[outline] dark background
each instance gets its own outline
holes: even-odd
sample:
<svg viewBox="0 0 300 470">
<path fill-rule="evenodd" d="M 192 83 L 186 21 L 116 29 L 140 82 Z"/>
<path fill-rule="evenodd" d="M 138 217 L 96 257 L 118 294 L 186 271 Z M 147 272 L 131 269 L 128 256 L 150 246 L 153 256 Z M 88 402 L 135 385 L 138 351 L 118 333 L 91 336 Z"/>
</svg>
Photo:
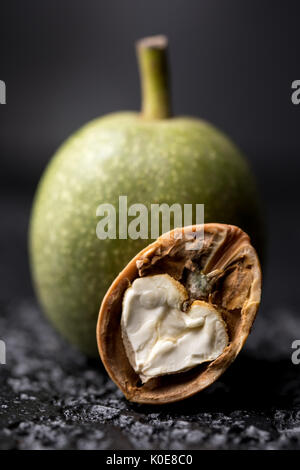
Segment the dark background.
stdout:
<svg viewBox="0 0 300 470">
<path fill-rule="evenodd" d="M 292 252 L 298 238 L 298 185 L 300 143 L 299 130 L 300 108 L 291 103 L 291 82 L 300 77 L 299 46 L 299 2 L 219 0 L 169 0 L 104 0 L 81 0 L 21 1 L 11 0 L 1 2 L 0 29 L 0 77 L 7 84 L 7 104 L 0 107 L 0 143 L 2 203 L 14 204 L 19 194 L 24 202 L 25 193 L 31 198 L 41 174 L 54 151 L 67 136 L 87 121 L 99 115 L 118 110 L 140 109 L 140 93 L 134 46 L 135 40 L 146 35 L 165 33 L 169 36 L 174 112 L 199 116 L 211 121 L 232 136 L 248 156 L 256 174 L 266 208 L 266 217 L 269 230 L 269 246 L 274 286 L 278 302 L 289 302 L 297 309 L 297 277 L 288 273 L 296 261 L 297 253 Z M 3 239 L 0 249 L 7 255 L 12 244 L 18 255 L 18 260 L 23 266 L 25 231 L 23 214 L 13 204 L 6 223 L 2 222 L 1 235 Z M 12 278 L 22 292 L 30 288 L 26 267 L 17 268 L 8 257 L 8 264 L 2 265 L 2 277 L 5 283 Z M 9 223 L 15 223 L 23 231 L 21 240 L 12 239 L 13 233 L 8 237 Z M 274 208 L 274 218 L 270 221 L 270 210 Z M 25 277 L 19 276 L 20 268 Z M 280 255 L 280 263 L 274 258 Z"/>
<path fill-rule="evenodd" d="M 0 2 L 0 78 L 7 83 L 7 104 L 0 106 L 1 218 L 0 247 L 1 256 L 0 281 L 1 318 L 10 312 L 6 305 L 17 305 L 27 299 L 34 303 L 27 258 L 27 225 L 33 195 L 40 176 L 54 151 L 69 134 L 94 117 L 117 110 L 140 109 L 140 93 L 134 46 L 135 39 L 164 32 L 169 38 L 174 113 L 196 115 L 212 122 L 230 135 L 245 152 L 256 174 L 265 209 L 265 218 L 268 236 L 263 303 L 254 333 L 249 340 L 249 350 L 256 350 L 256 339 L 263 336 L 268 344 L 272 325 L 277 321 L 275 341 L 264 348 L 275 351 L 277 342 L 286 357 L 290 357 L 292 340 L 300 337 L 299 298 L 299 198 L 300 142 L 299 133 L 300 107 L 291 103 L 291 82 L 300 78 L 299 44 L 300 34 L 300 5 L 298 1 L 241 0 L 71 0 L 12 0 Z"/>
</svg>

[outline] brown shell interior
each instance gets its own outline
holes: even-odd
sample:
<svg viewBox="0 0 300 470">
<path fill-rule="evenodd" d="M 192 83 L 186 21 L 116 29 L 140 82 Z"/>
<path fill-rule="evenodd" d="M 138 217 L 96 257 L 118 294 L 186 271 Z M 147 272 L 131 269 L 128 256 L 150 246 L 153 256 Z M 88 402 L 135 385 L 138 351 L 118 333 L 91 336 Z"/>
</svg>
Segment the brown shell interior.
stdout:
<svg viewBox="0 0 300 470">
<path fill-rule="evenodd" d="M 211 384 L 224 372 L 240 351 L 249 333 L 259 305 L 261 290 L 261 272 L 258 257 L 247 235 L 237 227 L 223 224 L 204 224 L 204 241 L 200 250 L 185 250 L 186 242 L 199 243 L 195 236 L 201 227 L 197 226 L 187 227 L 182 235 L 182 229 L 177 229 L 165 234 L 138 254 L 119 275 L 109 289 L 101 305 L 97 328 L 97 338 L 100 355 L 107 372 L 129 400 L 142 403 L 162 404 L 181 400 L 193 395 Z M 121 324 L 122 302 L 124 293 L 132 281 L 140 276 L 167 273 L 181 282 L 186 272 L 194 271 L 195 267 L 201 267 L 201 272 L 212 277 L 214 284 L 211 291 L 204 300 L 213 303 L 222 314 L 228 329 L 229 343 L 223 353 L 214 361 L 200 365 L 186 372 L 155 378 L 142 385 L 140 379 L 131 366 L 127 357 L 121 335 Z M 182 236 L 178 238 L 179 230 Z"/>
</svg>

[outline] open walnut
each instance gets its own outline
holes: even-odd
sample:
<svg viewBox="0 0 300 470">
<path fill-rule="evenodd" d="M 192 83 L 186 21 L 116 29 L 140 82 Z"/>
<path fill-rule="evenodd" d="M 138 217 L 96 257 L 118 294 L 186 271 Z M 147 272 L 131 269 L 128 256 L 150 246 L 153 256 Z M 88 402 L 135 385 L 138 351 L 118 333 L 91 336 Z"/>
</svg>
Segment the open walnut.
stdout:
<svg viewBox="0 0 300 470">
<path fill-rule="evenodd" d="M 258 258 L 247 234 L 237 227 L 229 225 L 210 223 L 203 226 L 193 226 L 168 232 L 137 254 L 113 282 L 102 302 L 97 327 L 97 338 L 100 355 L 104 365 L 111 378 L 130 401 L 151 404 L 160 404 L 178 401 L 191 396 L 210 385 L 222 374 L 238 355 L 249 334 L 259 306 L 261 293 L 261 271 Z M 201 245 L 197 235 L 204 228 L 204 239 Z"/>
</svg>

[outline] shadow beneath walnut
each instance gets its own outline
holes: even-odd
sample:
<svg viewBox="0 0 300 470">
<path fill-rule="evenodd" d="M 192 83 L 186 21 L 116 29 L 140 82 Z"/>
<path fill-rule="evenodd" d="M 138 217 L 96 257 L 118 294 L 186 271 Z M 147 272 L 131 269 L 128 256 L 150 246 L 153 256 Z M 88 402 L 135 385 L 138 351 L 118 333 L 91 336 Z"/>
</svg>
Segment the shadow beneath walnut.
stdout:
<svg viewBox="0 0 300 470">
<path fill-rule="evenodd" d="M 232 412 L 236 410 L 263 411 L 274 408 L 290 409 L 294 406 L 300 406 L 300 378 L 299 369 L 293 364 L 289 358 L 276 361 L 261 359 L 242 353 L 218 381 L 192 398 L 173 404 L 154 406 L 130 404 L 134 409 L 143 413 L 164 412 L 173 412 L 177 414 L 193 415 L 197 412 L 205 411 L 210 412 Z"/>
</svg>

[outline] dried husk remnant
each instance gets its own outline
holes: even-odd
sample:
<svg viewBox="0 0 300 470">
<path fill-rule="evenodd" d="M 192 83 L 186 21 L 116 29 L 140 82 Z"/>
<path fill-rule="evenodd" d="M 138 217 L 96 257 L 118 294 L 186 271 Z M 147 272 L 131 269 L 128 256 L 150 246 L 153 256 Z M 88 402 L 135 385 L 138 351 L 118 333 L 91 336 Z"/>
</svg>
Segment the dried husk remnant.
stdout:
<svg viewBox="0 0 300 470">
<path fill-rule="evenodd" d="M 210 385 L 222 374 L 238 355 L 249 334 L 259 306 L 261 293 L 261 272 L 259 260 L 247 234 L 235 226 L 213 223 L 202 226 L 191 226 L 184 229 L 176 229 L 163 235 L 133 258 L 112 284 L 102 302 L 97 327 L 97 338 L 100 356 L 109 375 L 122 391 L 129 401 L 152 404 L 162 404 L 178 401 L 193 395 Z M 227 326 L 229 343 L 221 355 L 214 361 L 197 366 L 185 372 L 154 378 L 142 385 L 140 379 L 131 366 L 126 354 L 121 334 L 122 299 L 125 291 L 136 277 L 167 273 L 184 285 L 190 295 L 186 307 L 194 300 L 203 300 L 212 304 L 221 314 Z M 200 249 L 186 249 L 186 242 L 199 244 L 196 234 L 204 226 L 204 241 Z"/>
</svg>

